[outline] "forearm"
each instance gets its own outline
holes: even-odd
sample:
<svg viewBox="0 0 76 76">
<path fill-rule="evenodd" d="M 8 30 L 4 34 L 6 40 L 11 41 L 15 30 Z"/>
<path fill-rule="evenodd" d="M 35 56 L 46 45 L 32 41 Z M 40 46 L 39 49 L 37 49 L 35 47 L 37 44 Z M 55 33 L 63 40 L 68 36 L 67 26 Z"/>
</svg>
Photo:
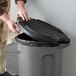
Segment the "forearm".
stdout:
<svg viewBox="0 0 76 76">
<path fill-rule="evenodd" d="M 2 20 L 7 24 L 11 31 L 18 34 L 19 32 L 14 28 L 17 27 L 18 28 L 19 27 L 14 21 L 10 20 L 10 18 L 5 14 L 7 13 L 5 13 L 1 15 L 0 18 Z"/>
<path fill-rule="evenodd" d="M 0 16 L 0 19 L 4 21 L 6 23 L 11 19 L 6 15 L 8 14 L 4 13 Z"/>
</svg>

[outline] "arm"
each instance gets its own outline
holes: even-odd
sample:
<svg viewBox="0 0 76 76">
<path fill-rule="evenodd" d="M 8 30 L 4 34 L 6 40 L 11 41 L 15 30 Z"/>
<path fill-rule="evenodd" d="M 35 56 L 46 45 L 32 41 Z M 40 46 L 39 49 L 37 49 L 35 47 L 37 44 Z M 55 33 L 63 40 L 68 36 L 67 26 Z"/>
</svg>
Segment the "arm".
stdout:
<svg viewBox="0 0 76 76">
<path fill-rule="evenodd" d="M 18 31 L 14 29 L 16 28 L 13 27 L 19 27 L 14 21 L 10 20 L 10 19 L 6 14 L 2 8 L 0 6 L 0 19 L 4 21 L 6 23 L 7 23 L 8 26 L 12 32 L 17 33 L 18 33 Z"/>
<path fill-rule="evenodd" d="M 0 16 L 0 19 L 4 21 L 8 26 L 13 33 L 18 33 L 16 34 L 20 33 L 15 29 L 15 27 L 19 28 L 19 27 L 14 21 L 10 20 L 10 18 L 6 15 L 8 14 L 4 13 Z"/>
<path fill-rule="evenodd" d="M 27 21 L 30 20 L 30 19 L 26 10 L 24 6 L 24 2 L 25 4 L 26 0 L 16 0 L 17 6 L 17 15 L 16 13 L 17 19 L 20 15 L 22 18 L 22 19 Z"/>
<path fill-rule="evenodd" d="M 15 22 L 11 20 L 3 10 L 0 6 L 0 19 L 4 21 L 6 24 L 7 22 L 7 24 L 11 31 L 15 33 L 20 33 L 14 28 L 17 27 L 18 28 L 19 27 Z M 25 11 L 24 5 L 25 1 L 23 0 L 18 0 L 16 1 L 17 3 L 18 8 L 17 13 L 17 17 L 20 16 L 21 16 L 24 21 L 25 19 L 28 20 L 30 19 L 27 14 L 26 9 Z"/>
</svg>

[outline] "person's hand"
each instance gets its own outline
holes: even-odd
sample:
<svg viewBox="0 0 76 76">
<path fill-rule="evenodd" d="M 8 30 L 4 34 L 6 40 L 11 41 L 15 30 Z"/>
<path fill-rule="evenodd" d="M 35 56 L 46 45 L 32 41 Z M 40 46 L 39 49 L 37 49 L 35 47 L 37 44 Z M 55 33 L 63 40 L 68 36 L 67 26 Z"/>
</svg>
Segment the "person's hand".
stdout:
<svg viewBox="0 0 76 76">
<path fill-rule="evenodd" d="M 22 19 L 27 21 L 30 20 L 30 19 L 26 10 L 24 7 L 25 6 L 18 6 L 16 17 L 18 18 L 19 17 L 23 18 Z"/>
<path fill-rule="evenodd" d="M 15 29 L 20 27 L 13 21 L 11 20 L 8 20 L 7 23 L 8 26 L 12 32 L 18 34 L 19 32 Z"/>
<path fill-rule="evenodd" d="M 11 20 L 10 19 L 5 12 L 4 14 L 0 16 L 1 21 L 2 20 L 7 24 L 11 31 L 18 34 L 19 32 L 15 29 L 20 27 L 13 21 Z"/>
</svg>

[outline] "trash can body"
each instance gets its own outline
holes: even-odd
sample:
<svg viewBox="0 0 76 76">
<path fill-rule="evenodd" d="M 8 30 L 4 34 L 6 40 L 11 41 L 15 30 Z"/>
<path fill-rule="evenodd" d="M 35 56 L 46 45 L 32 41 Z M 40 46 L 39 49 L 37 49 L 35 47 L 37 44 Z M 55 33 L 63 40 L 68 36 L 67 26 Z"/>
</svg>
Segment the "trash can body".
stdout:
<svg viewBox="0 0 76 76">
<path fill-rule="evenodd" d="M 37 41 L 23 33 L 19 35 L 15 38 L 18 44 L 18 50 L 20 53 L 18 55 L 19 71 L 19 75 L 22 76 L 62 76 L 62 57 L 63 49 L 58 47 L 59 46 L 51 47 L 51 45 L 47 44 L 47 45 L 42 42 Z"/>
<path fill-rule="evenodd" d="M 20 51 L 20 53 L 18 57 L 19 57 L 18 60 L 19 58 L 18 62 L 19 60 L 19 75 L 22 76 L 62 76 L 62 62 L 63 58 L 62 60 L 63 47 L 61 48 L 59 48 L 59 45 L 63 44 L 67 45 L 70 41 L 70 40 L 62 31 L 55 27 L 42 21 L 38 20 L 32 19 L 29 21 L 24 21 L 21 19 L 18 20 L 18 24 L 19 24 L 21 28 L 24 33 L 21 34 L 15 37 L 16 40 L 18 44 L 18 51 Z"/>
<path fill-rule="evenodd" d="M 18 62 L 19 60 L 19 75 L 22 76 L 62 76 L 62 55 L 63 57 L 62 52 L 63 52 L 62 49 L 57 49 L 57 47 L 35 47 L 37 46 L 33 47 L 35 46 L 32 47 L 24 45 L 18 44 L 18 49 L 20 52 L 19 57 L 18 55 L 19 59 Z"/>
</svg>

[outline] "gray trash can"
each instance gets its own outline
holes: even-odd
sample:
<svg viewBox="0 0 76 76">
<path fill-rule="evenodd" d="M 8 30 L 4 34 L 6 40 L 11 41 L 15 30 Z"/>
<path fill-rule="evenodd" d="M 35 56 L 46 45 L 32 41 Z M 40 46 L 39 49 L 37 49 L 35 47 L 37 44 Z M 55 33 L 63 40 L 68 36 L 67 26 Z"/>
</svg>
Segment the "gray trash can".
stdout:
<svg viewBox="0 0 76 76">
<path fill-rule="evenodd" d="M 40 35 L 35 34 L 37 32 L 36 30 L 36 29 L 35 30 L 36 32 L 33 31 L 32 34 L 29 33 L 26 33 L 29 32 L 29 30 L 25 29 L 27 30 L 24 29 L 21 27 L 25 33 L 20 34 L 15 37 L 16 40 L 18 44 L 18 51 L 20 51 L 20 53 L 18 57 L 19 57 L 18 60 L 19 58 L 18 62 L 19 60 L 19 76 L 62 76 L 62 62 L 63 58 L 62 60 L 63 52 L 63 48 L 65 44 L 66 47 L 69 42 L 69 39 L 65 38 L 67 37 L 62 38 L 64 40 L 62 41 L 61 41 L 61 37 L 61 36 L 63 37 L 62 35 L 60 36 L 56 33 L 55 34 L 57 34 L 60 38 L 60 42 L 59 43 L 58 42 L 59 41 L 54 42 L 55 37 L 54 39 L 51 39 L 51 41 L 48 37 L 48 40 L 47 37 L 44 37 L 44 40 L 42 35 L 43 33 Z M 65 41 L 65 43 L 62 47 L 62 43 L 63 41 L 63 44 Z M 57 38 L 59 37 L 57 37 L 54 35 L 53 37 L 55 36 Z M 28 22 L 27 26 L 29 24 Z M 52 29 L 55 30 L 57 29 Z M 61 42 L 61 43 L 61 44 L 58 44 L 60 43 Z M 35 26 L 34 29 L 35 28 L 36 28 Z M 26 30 L 28 31 L 26 32 L 26 31 Z M 50 40 L 50 43 L 49 41 L 49 40 Z M 32 28 L 31 29 L 33 30 Z M 53 43 L 52 41 L 53 40 Z"/>
<path fill-rule="evenodd" d="M 23 33 L 21 34 L 16 37 L 16 41 L 18 42 L 18 51 L 20 51 L 20 53 L 18 57 L 19 57 L 18 60 L 19 58 L 18 62 L 19 60 L 19 76 L 62 76 L 62 60 L 63 60 L 62 58 L 63 54 L 62 56 L 63 52 L 63 48 L 60 48 L 60 46 L 52 47 L 50 47 L 52 46 L 48 44 L 44 44 L 31 38 Z M 25 39 L 23 38 L 24 36 L 25 38 Z"/>
</svg>

